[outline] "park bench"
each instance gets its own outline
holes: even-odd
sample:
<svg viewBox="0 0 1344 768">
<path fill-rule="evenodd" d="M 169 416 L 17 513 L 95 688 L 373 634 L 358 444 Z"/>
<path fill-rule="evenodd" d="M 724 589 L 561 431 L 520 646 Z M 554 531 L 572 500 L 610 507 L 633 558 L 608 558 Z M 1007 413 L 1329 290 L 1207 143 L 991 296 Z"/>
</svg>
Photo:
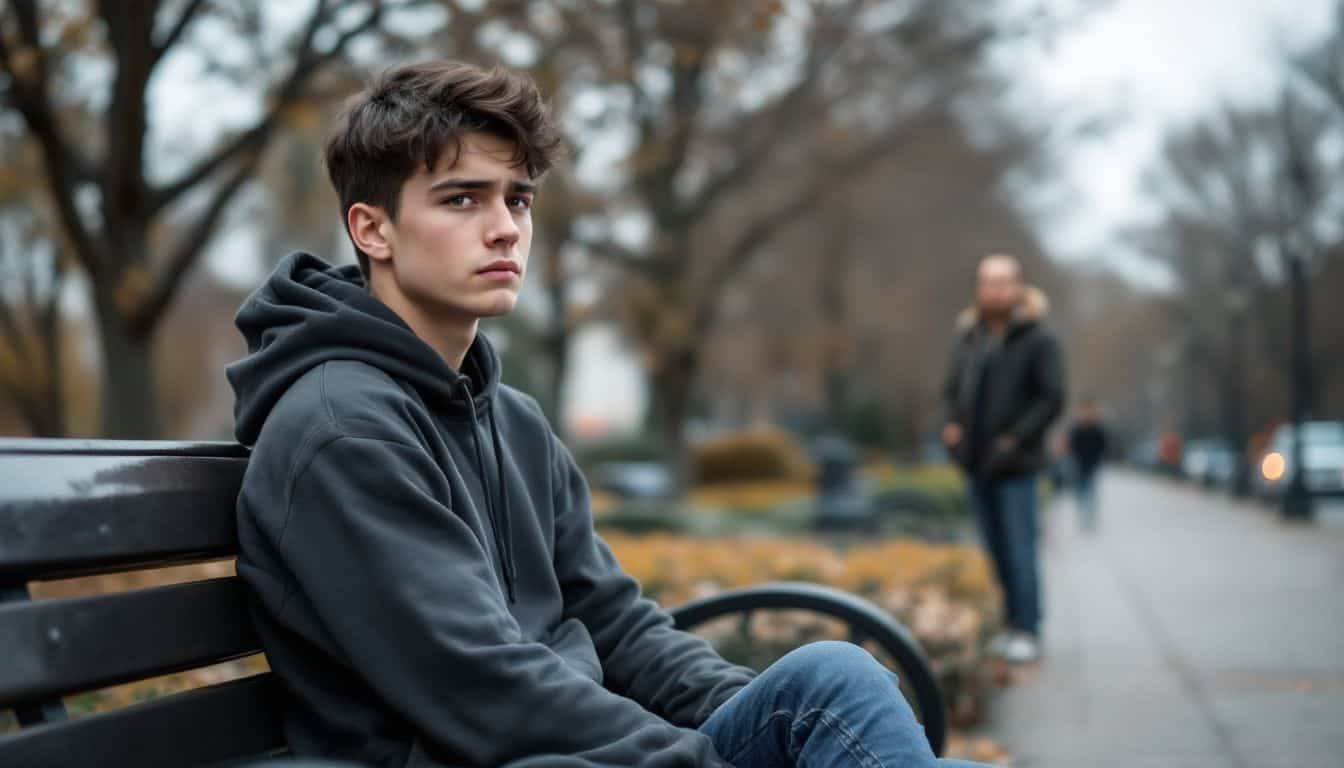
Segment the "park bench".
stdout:
<svg viewBox="0 0 1344 768">
<path fill-rule="evenodd" d="M 68 717 L 62 697 L 261 653 L 250 623 L 245 586 L 234 576 L 94 596 L 31 600 L 30 583 L 228 558 L 236 554 L 235 501 L 249 454 L 237 444 L 0 439 L 0 711 L 11 710 L 19 727 L 0 736 L 0 766 L 135 768 L 231 764 L 284 753 L 279 681 L 267 672 L 86 716 Z M 688 630 L 731 616 L 745 628 L 754 614 L 779 609 L 805 610 L 844 622 L 851 640 L 881 649 L 900 678 L 936 752 L 941 753 L 946 725 L 940 688 L 919 647 L 904 628 L 878 607 L 853 595 L 813 584 L 776 583 L 731 591 L 683 605 L 672 612 L 679 626 Z"/>
</svg>

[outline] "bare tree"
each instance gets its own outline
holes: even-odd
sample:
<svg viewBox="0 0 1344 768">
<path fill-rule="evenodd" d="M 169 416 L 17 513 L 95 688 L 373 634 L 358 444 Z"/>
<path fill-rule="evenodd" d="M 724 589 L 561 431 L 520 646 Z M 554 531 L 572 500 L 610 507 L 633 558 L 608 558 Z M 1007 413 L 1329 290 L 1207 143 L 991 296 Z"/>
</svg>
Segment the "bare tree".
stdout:
<svg viewBox="0 0 1344 768">
<path fill-rule="evenodd" d="M 261 157 L 287 110 L 309 95 L 317 75 L 340 61 L 352 40 L 376 31 L 391 8 L 407 5 L 379 0 L 317 0 L 281 53 L 266 49 L 261 3 L 215 4 L 202 0 L 101 2 L 91 11 L 73 13 L 67 4 L 40 7 L 36 0 L 13 0 L 0 8 L 0 102 L 18 113 L 41 149 L 47 189 L 75 266 L 87 277 L 98 328 L 103 367 L 102 432 L 111 437 L 145 437 L 159 432 L 151 354 L 153 334 L 183 278 L 199 258 L 226 209 L 256 172 Z M 228 43 L 253 53 L 247 66 L 212 58 L 212 67 L 252 83 L 267 96 L 256 121 L 217 143 L 171 179 L 153 181 L 146 162 L 150 132 L 147 99 L 151 82 L 163 62 L 181 47 L 196 46 L 208 60 L 225 48 L 219 34 L 228 28 L 237 34 Z M 99 104 L 93 124 L 69 124 L 69 100 L 86 93 L 90 62 L 104 62 L 113 74 L 105 92 L 85 101 Z M 209 17 L 212 27 L 209 48 L 192 34 Z"/>
<path fill-rule="evenodd" d="M 1285 86 L 1276 105 L 1257 108 L 1222 108 L 1218 113 L 1173 132 L 1164 143 L 1160 164 L 1149 186 L 1165 208 L 1164 219 L 1139 237 L 1145 248 L 1166 264 L 1176 279 L 1180 300 L 1170 305 L 1181 332 L 1181 353 L 1196 380 L 1200 378 L 1221 404 L 1220 431 L 1237 445 L 1244 445 L 1252 428 L 1249 412 L 1253 383 L 1264 373 L 1283 380 L 1290 369 L 1289 322 L 1286 281 L 1290 259 L 1303 257 L 1310 274 L 1320 274 L 1330 256 L 1329 239 L 1339 237 L 1340 189 L 1328 182 L 1341 170 L 1329 146 L 1341 137 L 1328 107 L 1307 102 L 1291 87 Z M 1323 391 L 1337 366 L 1328 334 L 1313 343 L 1313 392 Z M 1248 357 L 1258 336 L 1260 356 Z"/>
<path fill-rule="evenodd" d="M 642 221 L 648 234 L 638 245 L 614 236 L 589 240 L 588 249 L 622 274 L 619 296 L 624 324 L 639 350 L 652 387 L 650 419 L 676 457 L 684 457 L 686 419 L 702 362 L 701 343 L 717 326 L 726 294 L 785 226 L 810 214 L 827 186 L 901 149 L 928 116 L 943 110 L 971 79 L 987 43 L 1003 31 L 993 23 L 997 16 L 935 2 L 816 1 L 788 4 L 767 1 L 656 3 L 561 0 L 532 4 L 531 30 L 542 39 L 580 41 L 589 55 L 572 60 L 569 75 L 609 104 L 608 119 L 633 139 L 631 149 L 604 182 L 610 191 L 610 222 Z"/>
</svg>

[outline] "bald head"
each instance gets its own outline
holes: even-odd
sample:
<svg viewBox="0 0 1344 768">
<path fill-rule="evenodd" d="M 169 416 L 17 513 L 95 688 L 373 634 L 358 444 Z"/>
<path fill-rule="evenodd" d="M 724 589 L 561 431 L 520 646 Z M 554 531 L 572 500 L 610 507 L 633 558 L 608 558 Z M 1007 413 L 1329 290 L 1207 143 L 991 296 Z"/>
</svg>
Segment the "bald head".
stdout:
<svg viewBox="0 0 1344 768">
<path fill-rule="evenodd" d="M 1021 262 L 1016 257 L 1006 254 L 993 254 L 982 259 L 977 270 L 976 293 L 976 304 L 982 316 L 987 319 L 1003 318 L 1009 316 L 1021 300 L 1024 288 Z"/>
</svg>

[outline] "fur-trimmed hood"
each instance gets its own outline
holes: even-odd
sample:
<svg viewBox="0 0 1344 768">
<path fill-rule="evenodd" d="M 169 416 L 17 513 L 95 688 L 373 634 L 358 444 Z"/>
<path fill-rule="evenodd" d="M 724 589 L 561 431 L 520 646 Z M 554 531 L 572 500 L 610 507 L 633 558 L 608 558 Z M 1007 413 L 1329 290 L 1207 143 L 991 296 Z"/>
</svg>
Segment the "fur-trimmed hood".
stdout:
<svg viewBox="0 0 1344 768">
<path fill-rule="evenodd" d="M 1029 285 L 1024 288 L 1022 299 L 1014 309 L 1011 320 L 1011 326 L 1016 327 L 1041 321 L 1048 315 L 1050 307 L 1049 299 L 1043 290 L 1035 286 Z M 957 316 L 957 328 L 961 331 L 967 331 L 979 323 L 979 309 L 973 305 L 966 308 Z"/>
</svg>

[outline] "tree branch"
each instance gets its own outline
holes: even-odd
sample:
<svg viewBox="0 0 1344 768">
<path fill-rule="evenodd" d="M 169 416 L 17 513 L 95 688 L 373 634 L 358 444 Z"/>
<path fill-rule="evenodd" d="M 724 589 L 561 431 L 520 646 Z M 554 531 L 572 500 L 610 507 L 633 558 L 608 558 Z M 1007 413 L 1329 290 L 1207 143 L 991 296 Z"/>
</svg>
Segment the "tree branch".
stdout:
<svg viewBox="0 0 1344 768">
<path fill-rule="evenodd" d="M 384 2 L 375 2 L 368 15 L 359 23 L 342 33 L 329 50 L 320 53 L 314 52 L 313 45 L 315 34 L 333 13 L 326 0 L 320 0 L 305 28 L 295 58 L 294 67 L 276 91 L 270 110 L 251 127 L 198 163 L 176 180 L 160 187 L 151 193 L 148 208 L 151 216 L 223 167 L 250 151 L 259 149 L 266 144 L 282 113 L 304 87 L 308 78 L 319 68 L 338 56 L 350 40 L 374 27 L 382 16 Z"/>
<path fill-rule="evenodd" d="M 610 264 L 624 271 L 639 274 L 647 278 L 656 279 L 665 275 L 666 270 L 658 261 L 656 257 L 641 256 L 636 252 L 609 240 L 592 242 L 583 242 L 583 246 L 591 256 Z"/>
<path fill-rule="evenodd" d="M 147 128 L 146 92 L 153 62 L 151 41 L 156 3 L 139 0 L 134 2 L 100 2 L 99 8 L 116 63 L 111 102 L 105 116 L 105 158 L 102 179 L 102 205 L 105 230 L 114 236 L 127 222 L 136 218 L 148 188 L 144 175 L 144 152 Z M 135 258 L 132 254 L 108 253 L 111 258 Z"/>
<path fill-rule="evenodd" d="M 637 16 L 638 0 L 621 0 L 617 9 L 621 32 L 624 38 L 625 59 L 622 64 L 627 71 L 620 73 L 627 80 L 631 90 L 633 106 L 640 137 L 637 146 L 644 146 L 651 140 L 655 131 L 656 121 L 648 95 L 637 82 L 635 76 L 640 53 L 647 49 L 647 42 L 639 26 Z"/>
<path fill-rule="evenodd" d="M 708 181 L 682 213 L 687 222 L 697 221 L 712 209 L 724 195 L 750 178 L 760 164 L 770 156 L 795 123 L 803 103 L 814 94 L 814 88 L 823 68 L 842 47 L 847 36 L 842 34 L 835 45 L 822 45 L 822 37 L 827 28 L 822 16 L 814 25 L 801 75 L 794 85 L 771 105 L 758 111 L 755 121 L 767 125 L 765 137 L 748 138 L 748 131 L 735 131 L 741 143 L 734 154 L 739 158 L 732 166 Z"/>
<path fill-rule="evenodd" d="M 708 181 L 695 195 L 695 200 L 686 207 L 683 214 L 688 221 L 697 221 L 715 206 L 723 196 L 750 179 L 762 163 L 774 153 L 781 141 L 790 135 L 808 99 L 817 95 L 816 86 L 824 68 L 849 42 L 853 26 L 845 24 L 852 12 L 852 3 L 817 19 L 807 46 L 807 55 L 798 81 L 770 105 L 759 110 L 752 121 L 765 126 L 765 136 L 753 136 L 750 131 L 735 130 L 727 139 L 739 144 L 734 154 L 738 161 Z M 962 61 L 972 52 L 990 39 L 986 31 L 977 32 L 950 40 L 923 52 L 917 57 L 919 64 L 908 77 L 914 81 L 939 71 L 951 63 Z M 828 114 L 848 95 L 839 93 L 813 109 L 807 114 Z M 832 40 L 826 40 L 828 32 L 836 32 Z"/>
<path fill-rule="evenodd" d="M 127 327 L 132 335 L 143 335 L 153 329 L 166 309 L 179 283 L 196 260 L 225 210 L 243 184 L 251 177 L 262 154 L 260 149 L 238 165 L 231 176 L 217 190 L 201 215 L 179 240 L 144 300 L 128 319 Z"/>
<path fill-rule="evenodd" d="M 157 64 L 169 49 L 177 43 L 196 14 L 205 5 L 205 0 L 189 0 L 188 4 L 172 27 L 162 40 L 154 44 L 151 59 L 151 68 Z"/>
<path fill-rule="evenodd" d="M 91 275 L 97 275 L 100 266 L 99 249 L 79 213 L 75 201 L 75 189 L 79 183 L 92 178 L 91 165 L 63 136 L 56 121 L 47 93 L 49 77 L 46 57 L 42 49 L 35 5 L 31 0 L 13 0 L 12 6 L 18 19 L 18 24 L 25 49 L 31 49 L 34 57 L 30 79 L 14 68 L 14 54 L 8 48 L 4 36 L 0 34 L 0 69 L 10 80 L 10 98 L 38 142 L 43 157 L 47 184 L 63 226 L 81 263 Z"/>
<path fill-rule="evenodd" d="M 694 326 L 697 334 L 708 332 L 716 321 L 725 287 L 750 264 L 756 252 L 786 225 L 806 212 L 815 202 L 815 186 L 807 184 L 785 202 L 762 215 L 742 232 L 711 270 L 698 299 Z M 931 107 L 921 111 L 910 119 L 877 137 L 833 164 L 826 164 L 828 179 L 844 178 L 906 146 L 907 142 L 924 128 L 935 123 L 943 113 L 938 109 Z"/>
</svg>

